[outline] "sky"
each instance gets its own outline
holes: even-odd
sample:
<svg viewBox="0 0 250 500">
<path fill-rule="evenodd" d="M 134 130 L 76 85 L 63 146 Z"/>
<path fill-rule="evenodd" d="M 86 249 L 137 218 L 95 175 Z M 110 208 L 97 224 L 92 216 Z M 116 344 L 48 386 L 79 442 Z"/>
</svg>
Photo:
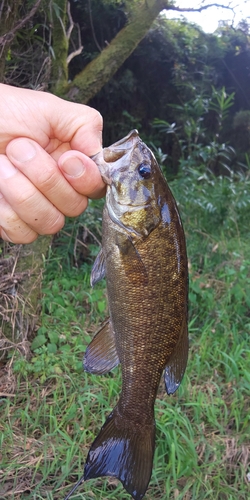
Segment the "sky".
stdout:
<svg viewBox="0 0 250 500">
<path fill-rule="evenodd" d="M 206 9 L 201 13 L 182 13 L 181 16 L 183 16 L 190 22 L 200 25 L 204 32 L 213 33 L 217 28 L 220 20 L 229 21 L 235 28 L 241 19 L 245 19 L 250 25 L 250 0 L 216 0 L 214 3 L 213 0 L 176 0 L 175 5 L 182 8 L 189 7 L 193 8 L 201 6 L 201 4 L 210 4 L 215 3 L 234 7 L 234 13 L 228 10 L 217 7 L 213 7 Z M 181 18 L 175 11 L 167 11 L 167 18 Z"/>
</svg>

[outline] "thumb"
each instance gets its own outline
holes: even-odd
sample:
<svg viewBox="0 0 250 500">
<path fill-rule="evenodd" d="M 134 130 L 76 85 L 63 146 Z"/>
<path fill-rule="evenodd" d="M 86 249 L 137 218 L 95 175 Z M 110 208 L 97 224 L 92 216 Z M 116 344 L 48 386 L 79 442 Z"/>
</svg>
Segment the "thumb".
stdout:
<svg viewBox="0 0 250 500">
<path fill-rule="evenodd" d="M 70 150 L 61 155 L 58 161 L 58 165 L 65 178 L 78 193 L 91 198 L 98 198 L 104 196 L 105 192 L 105 186 L 97 166 L 93 160 L 84 154 L 78 151 Z"/>
</svg>

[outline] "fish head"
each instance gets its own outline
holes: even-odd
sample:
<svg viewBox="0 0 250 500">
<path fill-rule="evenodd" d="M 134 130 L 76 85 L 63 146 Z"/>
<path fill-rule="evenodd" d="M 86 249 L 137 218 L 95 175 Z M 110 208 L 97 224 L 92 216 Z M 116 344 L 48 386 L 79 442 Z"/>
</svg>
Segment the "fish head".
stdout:
<svg viewBox="0 0 250 500">
<path fill-rule="evenodd" d="M 159 223 L 161 219 L 162 199 L 161 192 L 162 185 L 167 184 L 153 154 L 140 138 L 137 130 L 133 130 L 126 137 L 109 147 L 105 148 L 93 158 L 98 166 L 104 181 L 108 185 L 107 190 L 106 203 L 110 217 L 114 221 L 136 235 L 148 235 Z"/>
</svg>

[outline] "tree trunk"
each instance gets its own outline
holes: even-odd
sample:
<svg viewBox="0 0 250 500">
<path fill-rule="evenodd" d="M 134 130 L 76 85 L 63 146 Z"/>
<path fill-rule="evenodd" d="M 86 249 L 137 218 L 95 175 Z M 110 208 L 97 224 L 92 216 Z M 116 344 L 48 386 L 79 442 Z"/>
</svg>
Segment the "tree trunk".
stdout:
<svg viewBox="0 0 250 500">
<path fill-rule="evenodd" d="M 69 85 L 64 97 L 83 103 L 86 103 L 98 93 L 101 89 L 111 78 L 134 50 L 147 33 L 154 20 L 161 11 L 168 6 L 168 0 L 145 0 L 143 4 L 136 9 L 131 20 L 116 36 L 109 45 L 74 78 L 73 82 Z"/>
<path fill-rule="evenodd" d="M 58 95 L 62 94 L 68 83 L 68 69 L 67 58 L 68 54 L 69 42 L 66 32 L 67 18 L 67 10 L 68 0 L 56 0 L 52 5 L 52 25 L 53 47 L 53 52 L 51 72 L 51 81 L 52 85 L 51 89 L 52 93 L 54 93 Z"/>
</svg>

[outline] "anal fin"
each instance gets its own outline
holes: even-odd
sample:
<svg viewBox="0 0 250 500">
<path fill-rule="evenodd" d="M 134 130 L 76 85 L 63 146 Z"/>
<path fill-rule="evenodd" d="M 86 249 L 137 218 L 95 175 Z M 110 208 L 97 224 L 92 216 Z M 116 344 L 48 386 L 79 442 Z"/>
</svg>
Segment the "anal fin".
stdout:
<svg viewBox="0 0 250 500">
<path fill-rule="evenodd" d="M 115 338 L 111 323 L 109 318 L 101 327 L 96 334 L 92 340 L 87 348 L 84 358 L 84 367 L 85 371 L 95 374 L 103 374 L 108 372 L 118 365 L 120 361 L 117 352 L 115 342 Z"/>
</svg>

